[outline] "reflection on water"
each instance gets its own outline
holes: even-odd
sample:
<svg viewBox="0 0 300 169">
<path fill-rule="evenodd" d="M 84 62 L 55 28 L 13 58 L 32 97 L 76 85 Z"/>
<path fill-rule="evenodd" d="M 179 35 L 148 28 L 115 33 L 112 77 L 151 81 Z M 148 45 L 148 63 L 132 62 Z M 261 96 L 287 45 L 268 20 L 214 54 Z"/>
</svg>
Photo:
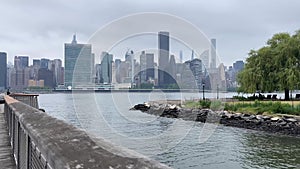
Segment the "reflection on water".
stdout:
<svg viewBox="0 0 300 169">
<path fill-rule="evenodd" d="M 215 129 L 207 141 L 202 142 L 201 132 L 202 132 L 205 124 L 181 120 L 162 118 L 139 112 L 128 110 L 135 104 L 147 101 L 151 98 L 160 98 L 177 99 L 197 97 L 197 94 L 192 94 L 170 93 L 157 95 L 146 93 L 119 93 L 112 95 L 108 93 L 97 93 L 95 94 L 82 94 L 74 96 L 70 94 L 50 94 L 40 95 L 39 99 L 41 107 L 45 109 L 47 113 L 82 128 L 95 135 L 101 137 L 139 152 L 159 161 L 175 168 L 203 169 L 228 168 L 236 169 L 243 168 L 251 169 L 256 168 L 299 168 L 300 160 L 300 138 L 273 135 L 262 132 L 230 127 L 226 127 L 221 125 L 214 126 Z"/>
</svg>

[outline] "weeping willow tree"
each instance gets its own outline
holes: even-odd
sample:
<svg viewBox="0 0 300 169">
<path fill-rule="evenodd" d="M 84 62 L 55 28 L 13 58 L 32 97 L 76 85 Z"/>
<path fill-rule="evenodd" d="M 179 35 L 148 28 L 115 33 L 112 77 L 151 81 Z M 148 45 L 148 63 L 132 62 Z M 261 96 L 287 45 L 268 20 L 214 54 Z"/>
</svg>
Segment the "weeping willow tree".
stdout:
<svg viewBox="0 0 300 169">
<path fill-rule="evenodd" d="M 240 86 L 239 89 L 240 92 L 253 93 L 257 91 L 263 92 L 284 91 L 286 100 L 289 100 L 289 94 L 291 90 L 300 89 L 300 30 L 293 35 L 286 33 L 281 33 L 275 34 L 272 38 L 268 40 L 266 45 L 261 48 L 257 50 L 251 50 L 247 59 L 246 60 L 245 68 L 239 73 L 237 79 Z"/>
</svg>

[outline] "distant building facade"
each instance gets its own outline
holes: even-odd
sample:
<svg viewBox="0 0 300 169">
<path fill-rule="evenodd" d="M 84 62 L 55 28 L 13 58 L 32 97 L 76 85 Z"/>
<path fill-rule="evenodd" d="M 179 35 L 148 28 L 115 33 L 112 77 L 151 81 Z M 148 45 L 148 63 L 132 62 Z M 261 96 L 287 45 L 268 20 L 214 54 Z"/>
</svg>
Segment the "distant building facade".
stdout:
<svg viewBox="0 0 300 169">
<path fill-rule="evenodd" d="M 21 69 L 27 68 L 29 65 L 29 57 L 27 56 L 15 56 L 14 61 L 14 66 L 15 68 L 20 70 Z"/>
<path fill-rule="evenodd" d="M 169 60 L 169 32 L 162 32 L 162 31 L 158 33 L 158 55 L 159 53 L 158 60 L 159 58 L 158 63 L 158 86 L 163 86 L 168 85 L 167 76 Z"/>
<path fill-rule="evenodd" d="M 53 71 L 50 70 L 46 68 L 40 68 L 38 72 L 38 80 L 42 80 L 44 81 L 44 85 L 45 87 L 54 88 L 55 86 Z"/>
<path fill-rule="evenodd" d="M 65 48 L 65 61 L 64 78 L 64 82 L 66 87 L 71 86 L 71 87 L 84 84 L 91 83 L 92 81 L 93 76 L 94 60 L 92 53 L 92 48 L 91 44 L 78 44 L 76 39 L 76 35 L 74 35 L 71 43 L 65 43 L 64 50 Z"/>
<path fill-rule="evenodd" d="M 146 79 L 148 80 L 153 79 L 154 81 L 155 77 L 154 62 L 154 54 L 152 53 L 146 53 L 146 69 L 147 67 L 146 72 Z"/>
<path fill-rule="evenodd" d="M 111 83 L 112 81 L 112 69 L 113 55 L 106 52 L 102 52 L 101 57 L 102 58 L 101 63 L 101 74 L 102 78 L 101 76 L 102 81 L 99 82 L 104 83 Z"/>
<path fill-rule="evenodd" d="M 239 72 L 244 69 L 244 62 L 240 60 L 238 62 L 237 60 L 234 64 L 233 62 L 233 67 L 235 71 L 235 72 Z"/>
<path fill-rule="evenodd" d="M 202 61 L 204 68 L 207 69 L 210 67 L 209 62 L 209 50 L 208 49 L 206 50 L 200 54 L 200 58 Z"/>
<path fill-rule="evenodd" d="M 4 52 L 0 52 L 0 91 L 3 90 L 5 90 L 7 87 L 7 54 Z"/>
</svg>

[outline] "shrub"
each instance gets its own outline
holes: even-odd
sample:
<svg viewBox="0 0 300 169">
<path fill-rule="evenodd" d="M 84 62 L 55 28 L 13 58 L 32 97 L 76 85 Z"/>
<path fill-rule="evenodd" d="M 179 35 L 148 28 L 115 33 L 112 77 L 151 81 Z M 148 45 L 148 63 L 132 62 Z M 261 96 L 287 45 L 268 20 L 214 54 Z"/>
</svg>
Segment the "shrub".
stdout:
<svg viewBox="0 0 300 169">
<path fill-rule="evenodd" d="M 200 107 L 203 108 L 210 108 L 211 104 L 211 101 L 209 100 L 200 100 L 199 103 L 200 103 Z"/>
<path fill-rule="evenodd" d="M 222 110 L 224 106 L 223 106 L 221 101 L 217 100 L 218 101 L 212 101 L 210 105 L 210 109 L 215 111 L 218 110 Z"/>
</svg>

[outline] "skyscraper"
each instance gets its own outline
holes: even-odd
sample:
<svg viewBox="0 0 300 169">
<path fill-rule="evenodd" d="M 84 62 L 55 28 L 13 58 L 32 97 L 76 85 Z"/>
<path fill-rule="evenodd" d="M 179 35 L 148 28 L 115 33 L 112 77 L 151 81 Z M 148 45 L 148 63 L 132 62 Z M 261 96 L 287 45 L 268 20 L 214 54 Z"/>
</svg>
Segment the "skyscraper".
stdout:
<svg viewBox="0 0 300 169">
<path fill-rule="evenodd" d="M 102 52 L 101 58 L 102 56 L 101 65 L 101 77 L 102 75 L 101 79 L 103 79 L 103 83 L 111 83 L 112 81 L 112 69 L 113 55 L 106 52 Z"/>
<path fill-rule="evenodd" d="M 141 55 L 140 56 L 140 70 L 139 75 L 140 73 L 140 79 L 141 83 L 146 83 L 147 79 L 146 73 L 147 67 L 146 55 L 145 51 L 142 51 Z"/>
<path fill-rule="evenodd" d="M 210 64 L 210 68 L 214 69 L 215 67 L 216 69 L 216 39 L 211 39 L 211 43 L 210 54 L 211 61 Z"/>
<path fill-rule="evenodd" d="M 73 39 L 71 43 L 65 43 L 65 67 L 64 74 L 65 72 L 64 78 L 65 78 L 64 82 L 66 87 L 70 86 L 74 87 L 77 85 L 84 85 L 92 82 L 93 72 L 94 63 L 92 55 L 92 48 L 91 44 L 78 44 L 76 39 L 76 35 L 73 35 Z"/>
<path fill-rule="evenodd" d="M 176 65 L 175 56 L 173 55 L 171 55 L 169 63 L 169 67 L 168 71 L 170 76 L 171 76 L 171 80 L 168 81 L 174 83 L 176 82 L 172 79 L 176 79 Z"/>
<path fill-rule="evenodd" d="M 167 80 L 166 78 L 167 74 L 167 70 L 169 62 L 169 32 L 162 32 L 162 31 L 158 33 L 158 37 L 159 61 L 158 60 L 159 64 L 158 81 L 158 85 L 161 86 L 163 86 L 167 84 Z"/>
<path fill-rule="evenodd" d="M 23 69 L 28 67 L 29 65 L 29 57 L 27 56 L 15 56 L 14 61 L 14 67 L 17 69 Z"/>
<path fill-rule="evenodd" d="M 146 74 L 146 78 L 147 80 L 152 79 L 156 78 L 155 77 L 154 72 L 154 54 L 152 53 L 146 53 L 146 68 L 147 66 Z"/>
<path fill-rule="evenodd" d="M 33 67 L 37 67 L 40 68 L 41 64 L 41 60 L 37 59 L 33 59 Z"/>
<path fill-rule="evenodd" d="M 55 86 L 54 78 L 53 78 L 54 76 L 53 71 L 50 70 L 46 68 L 40 68 L 38 72 L 38 80 L 44 80 L 44 86 L 51 88 L 54 88 Z"/>
<path fill-rule="evenodd" d="M 242 60 L 238 60 L 240 61 L 235 61 L 237 62 L 233 63 L 233 67 L 236 72 L 238 72 L 242 70 L 243 70 L 244 66 L 244 62 Z"/>
<path fill-rule="evenodd" d="M 201 53 L 200 58 L 202 60 L 203 66 L 204 64 L 205 69 L 208 69 L 210 65 L 209 64 L 209 49 L 205 50 L 205 51 Z"/>
<path fill-rule="evenodd" d="M 5 90 L 7 87 L 7 54 L 4 52 L 0 52 L 0 91 L 3 90 Z"/>
<path fill-rule="evenodd" d="M 40 64 L 40 68 L 50 69 L 49 68 L 49 64 L 50 60 L 48 59 L 42 58 Z"/>
<path fill-rule="evenodd" d="M 180 56 L 180 63 L 183 63 L 183 51 L 181 49 L 179 54 Z"/>
<path fill-rule="evenodd" d="M 14 61 L 14 68 L 11 72 L 10 83 L 12 89 L 21 90 L 28 87 L 28 83 L 30 75 L 30 70 L 28 66 L 29 66 L 29 57 L 27 56 L 15 56 Z"/>
<path fill-rule="evenodd" d="M 191 60 L 190 63 L 190 70 L 191 70 L 194 77 L 196 83 L 198 87 L 198 89 L 201 89 L 202 88 L 203 78 L 204 78 L 203 75 L 202 66 L 202 62 L 201 60 L 196 58 L 196 59 Z"/>
<path fill-rule="evenodd" d="M 48 69 L 52 71 L 53 73 L 54 82 L 55 86 L 62 84 L 63 84 L 63 81 L 61 73 L 62 73 L 62 61 L 59 59 L 55 59 L 48 62 Z"/>
</svg>

